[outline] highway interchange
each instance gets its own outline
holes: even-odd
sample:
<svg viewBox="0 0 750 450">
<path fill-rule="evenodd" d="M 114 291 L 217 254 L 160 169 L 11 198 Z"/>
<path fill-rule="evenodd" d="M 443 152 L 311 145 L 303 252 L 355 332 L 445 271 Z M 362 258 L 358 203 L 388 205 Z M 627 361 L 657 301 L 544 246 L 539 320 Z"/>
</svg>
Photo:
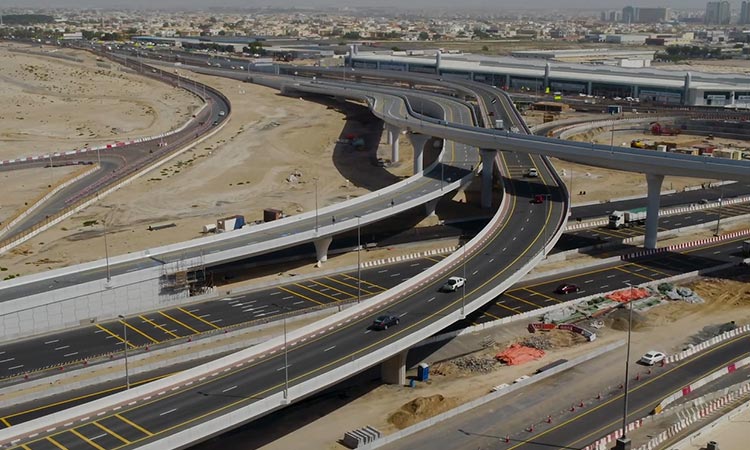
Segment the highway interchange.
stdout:
<svg viewBox="0 0 750 450">
<path fill-rule="evenodd" d="M 436 290 L 446 276 L 468 274 L 467 299 L 481 294 L 492 280 L 523 265 L 528 254 L 538 251 L 546 237 L 555 231 L 546 229 L 557 226 L 563 194 L 561 190 L 543 186 L 555 184 L 542 158 L 523 155 L 508 155 L 500 153 L 501 172 L 512 177 L 503 180 L 510 195 L 510 214 L 502 219 L 493 232 L 493 237 L 480 250 L 475 250 L 448 271 L 430 280 L 428 284 L 389 305 L 388 311 L 398 314 L 402 321 L 400 328 L 382 333 L 371 332 L 367 326 L 380 311 L 374 311 L 334 331 L 291 348 L 287 365 L 279 367 L 279 354 L 262 359 L 252 364 L 254 381 L 250 387 L 246 382 L 247 368 L 234 370 L 161 397 L 158 408 L 151 407 L 152 400 L 68 430 L 55 432 L 43 438 L 26 442 L 27 448 L 47 448 L 58 443 L 67 448 L 82 448 L 91 443 L 95 432 L 98 445 L 104 448 L 128 448 L 153 439 L 161 433 L 169 433 L 192 426 L 197 417 L 204 419 L 213 417 L 224 409 L 242 406 L 281 388 L 278 370 L 288 370 L 291 384 L 298 383 L 317 375 L 319 368 L 339 364 L 367 349 L 385 346 L 413 328 L 438 319 L 443 312 L 457 308 L 462 299 L 458 294 L 437 294 Z M 179 313 L 185 329 L 197 331 L 196 324 L 211 325 L 205 310 L 189 310 L 182 308 L 156 317 L 161 321 Z M 522 295 L 501 299 L 495 303 L 505 315 L 516 313 L 534 303 Z M 499 238 L 504 230 L 523 230 L 531 220 L 544 226 L 530 240 L 514 238 L 504 242 Z M 542 292 L 540 285 L 519 287 L 543 302 L 561 301 Z M 655 277 L 663 271 L 639 268 L 627 270 L 615 269 L 631 277 Z M 529 204 L 528 199 L 540 190 L 549 192 L 553 201 L 542 206 Z M 540 180 L 521 182 L 521 174 L 531 166 L 537 167 L 541 175 Z M 494 258 L 477 258 L 488 254 L 495 255 L 510 263 L 498 274 Z M 165 335 L 176 334 L 171 323 L 162 324 L 152 319 Z M 230 307 L 256 311 L 243 298 Z M 299 293 L 285 302 L 279 301 L 280 308 L 286 308 L 300 297 Z M 116 342 L 118 334 L 99 330 Z M 321 292 L 322 296 L 337 297 L 328 292 Z M 147 339 L 149 333 L 135 333 Z M 525 215 L 512 213 L 526 210 Z M 132 319 L 127 325 L 134 328 Z M 399 278 L 389 273 L 388 278 Z M 231 391 L 231 395 L 218 394 Z"/>
</svg>

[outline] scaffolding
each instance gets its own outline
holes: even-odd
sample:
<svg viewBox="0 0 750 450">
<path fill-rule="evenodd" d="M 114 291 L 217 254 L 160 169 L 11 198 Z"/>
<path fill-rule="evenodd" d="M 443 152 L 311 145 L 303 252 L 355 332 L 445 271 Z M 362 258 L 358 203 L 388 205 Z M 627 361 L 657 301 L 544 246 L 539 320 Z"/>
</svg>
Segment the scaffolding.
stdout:
<svg viewBox="0 0 750 450">
<path fill-rule="evenodd" d="M 161 273 L 159 281 L 160 295 L 181 296 L 187 294 L 187 296 L 193 296 L 205 293 L 213 287 L 211 276 L 207 277 L 206 270 L 202 254 L 201 256 L 187 259 L 183 258 L 162 265 Z"/>
</svg>

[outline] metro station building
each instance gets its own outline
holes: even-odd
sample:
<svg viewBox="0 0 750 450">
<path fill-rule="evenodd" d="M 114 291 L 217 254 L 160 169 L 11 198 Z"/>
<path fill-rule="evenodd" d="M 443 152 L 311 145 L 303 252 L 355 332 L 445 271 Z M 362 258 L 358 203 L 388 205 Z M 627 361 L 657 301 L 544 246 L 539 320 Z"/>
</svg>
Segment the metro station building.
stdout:
<svg viewBox="0 0 750 450">
<path fill-rule="evenodd" d="M 387 51 L 365 52 L 352 45 L 346 63 L 354 68 L 389 70 L 435 74 L 445 79 L 474 80 L 507 89 L 543 92 L 547 89 L 569 95 L 578 94 L 607 97 L 635 98 L 646 104 L 729 107 L 750 107 L 750 77 L 740 74 L 724 74 L 660 70 L 649 67 L 633 68 L 599 65 L 562 63 L 539 59 L 504 57 L 492 57 L 470 54 L 445 54 L 438 51 L 401 52 Z"/>
</svg>

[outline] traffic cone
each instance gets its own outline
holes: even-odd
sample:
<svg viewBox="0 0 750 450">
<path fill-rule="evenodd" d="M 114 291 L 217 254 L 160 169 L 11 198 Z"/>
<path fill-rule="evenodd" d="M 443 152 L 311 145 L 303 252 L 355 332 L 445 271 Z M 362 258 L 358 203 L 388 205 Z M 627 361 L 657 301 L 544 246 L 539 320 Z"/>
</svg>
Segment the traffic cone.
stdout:
<svg viewBox="0 0 750 450">
<path fill-rule="evenodd" d="M 548 415 L 547 420 L 546 418 L 546 422 L 549 423 L 547 424 L 552 423 L 552 419 L 551 415 Z"/>
<path fill-rule="evenodd" d="M 602 398 L 602 397 L 601 393 L 598 393 L 596 397 L 597 400 L 601 400 Z"/>
<path fill-rule="evenodd" d="M 640 381 L 640 372 L 638 372 L 635 378 L 636 381 Z"/>
<path fill-rule="evenodd" d="M 574 412 L 575 410 L 575 405 L 571 405 L 570 409 L 569 410 L 570 412 Z"/>
<path fill-rule="evenodd" d="M 581 408 L 583 408 L 585 406 L 583 401 L 580 401 L 579 406 Z"/>
<path fill-rule="evenodd" d="M 509 435 L 506 435 L 504 441 L 505 439 L 505 443 L 509 443 L 510 441 Z"/>
<path fill-rule="evenodd" d="M 527 427 L 527 431 L 530 432 L 534 432 L 534 426 L 532 423 L 528 429 Z"/>
</svg>

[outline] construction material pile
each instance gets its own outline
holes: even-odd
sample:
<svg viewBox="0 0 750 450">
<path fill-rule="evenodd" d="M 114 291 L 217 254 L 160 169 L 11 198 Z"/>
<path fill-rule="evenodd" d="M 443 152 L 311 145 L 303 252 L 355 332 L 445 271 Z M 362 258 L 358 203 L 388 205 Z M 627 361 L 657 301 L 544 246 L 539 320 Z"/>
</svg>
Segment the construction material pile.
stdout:
<svg viewBox="0 0 750 450">
<path fill-rule="evenodd" d="M 496 355 L 496 359 L 508 365 L 518 365 L 533 361 L 542 358 L 546 353 L 542 350 L 538 349 L 521 345 L 522 344 L 513 344 L 502 352 Z"/>
<path fill-rule="evenodd" d="M 669 283 L 660 283 L 658 287 L 659 292 L 670 300 L 677 301 L 684 301 L 690 303 L 706 303 L 703 299 L 691 289 L 686 287 L 677 287 Z"/>
<path fill-rule="evenodd" d="M 452 361 L 457 368 L 465 372 L 474 373 L 488 373 L 494 370 L 496 363 L 496 361 L 492 359 L 473 356 L 467 356 L 456 359 Z"/>
</svg>

